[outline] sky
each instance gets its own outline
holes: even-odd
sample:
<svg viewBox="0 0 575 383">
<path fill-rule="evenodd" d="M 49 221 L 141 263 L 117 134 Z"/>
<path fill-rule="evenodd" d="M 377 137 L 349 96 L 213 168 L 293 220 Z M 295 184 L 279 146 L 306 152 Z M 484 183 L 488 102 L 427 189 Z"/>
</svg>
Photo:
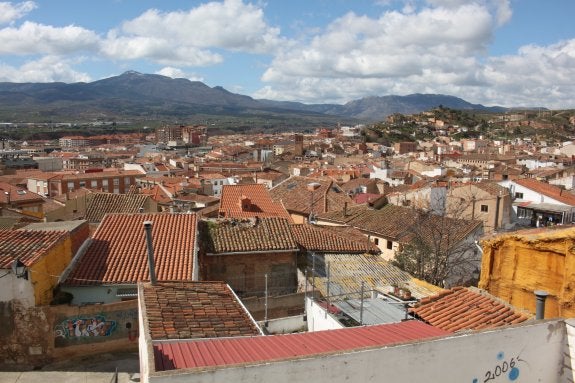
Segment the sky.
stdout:
<svg viewBox="0 0 575 383">
<path fill-rule="evenodd" d="M 211 87 L 221 86 L 229 91 L 258 98 L 309 103 L 344 103 L 364 97 L 421 93 L 448 94 L 488 106 L 575 108 L 575 0 L 234 0 L 208 1 L 107 0 L 89 1 L 67 0 L 37 0 L 16 2 L 0 2 L 0 82 L 89 82 L 118 75 L 130 70 L 202 82 Z"/>
</svg>

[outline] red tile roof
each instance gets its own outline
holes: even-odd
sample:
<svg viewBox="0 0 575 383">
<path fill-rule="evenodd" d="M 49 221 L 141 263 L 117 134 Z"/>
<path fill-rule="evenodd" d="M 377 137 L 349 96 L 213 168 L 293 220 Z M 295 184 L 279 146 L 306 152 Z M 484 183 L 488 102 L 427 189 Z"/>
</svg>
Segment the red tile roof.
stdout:
<svg viewBox="0 0 575 383">
<path fill-rule="evenodd" d="M 268 191 L 264 184 L 246 184 L 242 185 L 224 185 L 222 189 L 219 212 L 221 216 L 232 218 L 268 217 L 282 217 L 291 221 L 291 217 L 285 208 L 281 204 L 277 203 L 272 200 Z M 241 203 L 242 199 L 250 202 L 243 207 Z"/>
<path fill-rule="evenodd" d="M 291 225 L 290 227 L 297 243 L 303 248 L 308 251 L 313 251 L 329 253 L 380 253 L 379 248 L 364 235 L 357 230 L 349 227 L 341 228 L 304 224 L 299 225 Z"/>
<path fill-rule="evenodd" d="M 208 367 L 242 365 L 309 357 L 315 355 L 347 352 L 361 349 L 381 347 L 440 336 L 448 335 L 450 333 L 418 321 L 408 321 L 399 323 L 349 328 L 305 333 L 225 339 L 214 339 L 202 341 L 174 341 L 153 343 L 156 371 L 190 368 L 203 368 Z"/>
<path fill-rule="evenodd" d="M 69 236 L 68 232 L 64 231 L 41 231 L 19 230 L 0 230 L 0 268 L 5 269 L 11 267 L 13 261 L 17 258 L 27 266 L 29 267 L 37 261 L 50 249 L 58 243 Z"/>
<path fill-rule="evenodd" d="M 280 183 L 269 191 L 273 200 L 280 203 L 290 212 L 294 212 L 305 215 L 310 214 L 310 208 L 313 204 L 313 213 L 317 214 L 334 211 L 342 211 L 346 203 L 350 206 L 356 205 L 347 194 L 336 184 L 330 179 L 311 178 L 305 177 L 293 176 Z M 312 192 L 309 185 L 315 185 L 318 187 Z"/>
<path fill-rule="evenodd" d="M 147 257 L 146 236 L 143 225 L 143 221 L 153 221 L 152 232 L 156 275 L 158 280 L 192 280 L 193 256 L 195 252 L 196 224 L 196 214 L 181 214 L 159 213 L 157 214 L 107 214 L 96 231 L 86 252 L 78 261 L 64 283 L 66 285 L 86 285 L 120 283 L 133 283 L 149 280 L 149 274 Z"/>
<path fill-rule="evenodd" d="M 525 178 L 523 179 L 517 179 L 513 181 L 519 185 L 546 196 L 556 200 L 567 205 L 575 206 L 575 195 L 568 192 L 557 186 L 553 185 L 530 178 Z"/>
<path fill-rule="evenodd" d="M 345 224 L 356 228 L 364 232 L 371 232 L 380 236 L 404 243 L 410 241 L 416 233 L 430 243 L 437 240 L 437 235 L 449 236 L 449 240 L 441 243 L 446 246 L 454 246 L 483 224 L 479 221 L 464 220 L 429 214 L 424 214 L 412 208 L 389 204 L 378 210 L 369 209 L 366 205 L 357 205 L 347 209 L 345 213 L 341 210 L 318 215 L 318 219 L 341 224 Z"/>
<path fill-rule="evenodd" d="M 158 282 L 155 286 L 148 283 L 142 284 L 144 310 L 148 328 L 152 339 L 187 339 L 261 335 L 261 331 L 226 283 L 222 282 Z"/>
<path fill-rule="evenodd" d="M 93 193 L 87 195 L 86 202 L 86 213 L 85 218 L 90 222 L 100 222 L 107 213 L 138 213 L 140 208 L 143 208 L 149 196 L 138 194 L 125 194 L 103 193 Z"/>
<path fill-rule="evenodd" d="M 37 202 L 43 202 L 44 198 L 38 194 L 29 191 L 23 188 L 21 188 L 8 184 L 9 183 L 0 182 L 0 204 L 8 204 L 6 203 L 14 204 L 25 203 L 34 201 Z"/>
<path fill-rule="evenodd" d="M 461 287 L 455 287 L 428 298 L 422 299 L 415 308 L 409 310 L 417 317 L 434 326 L 447 331 L 476 330 L 494 328 L 523 322 L 530 319 L 530 315 L 515 310 L 512 306 L 485 292 L 478 289 Z"/>
<path fill-rule="evenodd" d="M 208 253 L 220 254 L 225 253 L 242 252 L 281 251 L 290 250 L 297 251 L 298 247 L 291 233 L 288 220 L 281 218 L 260 218 L 262 219 L 240 220 L 223 220 L 206 222 L 202 222 L 202 229 L 207 234 L 208 238 L 206 245 Z"/>
</svg>

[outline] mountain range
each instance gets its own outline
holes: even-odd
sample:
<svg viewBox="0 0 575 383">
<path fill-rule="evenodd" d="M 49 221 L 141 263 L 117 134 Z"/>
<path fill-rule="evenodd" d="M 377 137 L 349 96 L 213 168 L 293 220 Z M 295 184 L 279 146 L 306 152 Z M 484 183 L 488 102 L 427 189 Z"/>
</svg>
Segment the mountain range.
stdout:
<svg viewBox="0 0 575 383">
<path fill-rule="evenodd" d="M 112 117 L 137 118 L 163 118 L 167 116 L 182 118 L 196 114 L 227 115 L 235 116 L 250 115 L 264 116 L 269 115 L 289 117 L 294 115 L 335 117 L 367 122 L 380 121 L 393 113 L 412 114 L 431 109 L 440 105 L 454 109 L 493 112 L 501 112 L 506 109 L 499 107 L 488 107 L 478 104 L 472 104 L 464 100 L 453 96 L 438 94 L 414 94 L 403 96 L 366 97 L 343 104 L 305 104 L 297 102 L 284 102 L 252 98 L 248 96 L 232 93 L 219 86 L 210 87 L 201 82 L 184 79 L 176 79 L 154 74 L 143 74 L 133 71 L 129 71 L 120 75 L 88 83 L 14 83 L 6 82 L 0 83 L 0 112 L 26 113 L 31 112 L 46 116 L 76 118 Z"/>
</svg>

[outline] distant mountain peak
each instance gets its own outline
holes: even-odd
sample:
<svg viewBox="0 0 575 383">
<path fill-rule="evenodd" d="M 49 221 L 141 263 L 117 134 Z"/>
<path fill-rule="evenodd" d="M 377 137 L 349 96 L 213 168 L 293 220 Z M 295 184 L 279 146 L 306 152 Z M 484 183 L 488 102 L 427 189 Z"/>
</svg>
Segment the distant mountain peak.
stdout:
<svg viewBox="0 0 575 383">
<path fill-rule="evenodd" d="M 121 74 L 121 76 L 143 76 L 143 74 L 137 71 L 133 70 L 128 70 Z"/>
</svg>

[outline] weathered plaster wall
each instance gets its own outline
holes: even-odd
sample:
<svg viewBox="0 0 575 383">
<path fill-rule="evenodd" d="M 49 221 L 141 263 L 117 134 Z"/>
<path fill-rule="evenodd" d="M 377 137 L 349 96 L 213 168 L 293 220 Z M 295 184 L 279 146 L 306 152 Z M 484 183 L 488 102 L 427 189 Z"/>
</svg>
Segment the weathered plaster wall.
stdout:
<svg viewBox="0 0 575 383">
<path fill-rule="evenodd" d="M 506 328 L 401 345 L 375 348 L 353 352 L 322 355 L 306 358 L 226 368 L 187 370 L 156 372 L 151 368 L 150 376 L 142 376 L 142 382 L 188 382 L 192 381 L 213 382 L 264 382 L 287 383 L 305 381 L 321 383 L 354 382 L 467 382 L 471 383 L 486 382 L 573 382 L 573 373 L 569 365 L 570 355 L 565 355 L 567 341 L 566 324 L 562 321 L 546 321 Z"/>
<path fill-rule="evenodd" d="M 127 350 L 138 350 L 138 322 L 137 301 L 135 300 L 106 305 L 74 306 L 48 306 L 26 307 L 16 300 L 8 302 L 0 302 L 0 367 L 8 365 L 21 365 L 27 367 L 40 366 L 53 361 L 76 356 Z"/>
<path fill-rule="evenodd" d="M 554 230 L 541 229 L 537 231 L 529 231 L 527 235 L 521 233 L 499 236 L 482 243 L 484 249 L 479 287 L 519 308 L 535 313 L 536 301 L 534 294 L 534 290 L 546 290 L 549 294 L 546 303 L 545 318 L 560 317 L 575 317 L 575 228 Z"/>
<path fill-rule="evenodd" d="M 72 251 L 72 242 L 71 238 L 68 234 L 63 240 L 46 252 L 47 253 L 31 266 L 29 273 L 30 280 L 34 287 L 34 292 L 36 305 L 49 305 L 53 297 L 53 290 L 56 286 L 60 275 L 71 261 L 73 256 Z"/>
</svg>

